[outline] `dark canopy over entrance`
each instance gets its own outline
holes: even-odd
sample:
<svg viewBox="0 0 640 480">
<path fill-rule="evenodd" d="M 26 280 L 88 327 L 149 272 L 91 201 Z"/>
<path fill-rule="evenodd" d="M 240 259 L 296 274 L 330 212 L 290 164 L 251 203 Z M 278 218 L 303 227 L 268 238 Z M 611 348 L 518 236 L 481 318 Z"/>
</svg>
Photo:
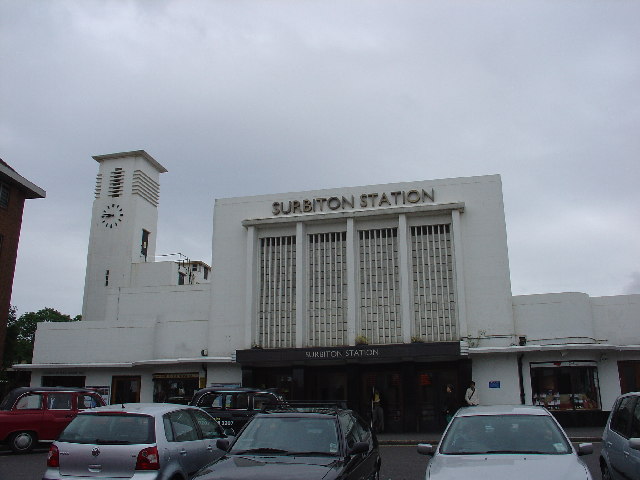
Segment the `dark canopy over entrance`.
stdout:
<svg viewBox="0 0 640 480">
<path fill-rule="evenodd" d="M 346 400 L 349 407 L 359 412 L 363 417 L 372 420 L 374 408 L 374 390 L 377 394 L 384 419 L 383 430 L 387 432 L 439 431 L 444 425 L 443 407 L 446 384 L 453 384 L 461 405 L 464 391 L 462 387 L 471 380 L 471 361 L 466 357 L 460 356 L 459 342 L 435 343 L 418 343 L 395 345 L 364 345 L 328 348 L 274 349 L 252 349 L 237 352 L 237 361 L 242 364 L 243 376 L 243 385 L 265 388 L 277 388 L 290 400 Z"/>
</svg>

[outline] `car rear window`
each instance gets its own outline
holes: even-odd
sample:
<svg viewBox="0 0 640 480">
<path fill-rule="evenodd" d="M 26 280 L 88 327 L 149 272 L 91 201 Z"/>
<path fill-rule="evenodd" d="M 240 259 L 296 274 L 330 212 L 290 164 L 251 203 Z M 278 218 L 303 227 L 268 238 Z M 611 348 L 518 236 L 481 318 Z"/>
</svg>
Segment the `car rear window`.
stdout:
<svg viewBox="0 0 640 480">
<path fill-rule="evenodd" d="M 72 443 L 109 445 L 110 444 L 146 444 L 155 443 L 155 431 L 153 417 L 146 415 L 114 413 L 79 414 L 67 427 L 59 437 L 59 441 Z"/>
</svg>

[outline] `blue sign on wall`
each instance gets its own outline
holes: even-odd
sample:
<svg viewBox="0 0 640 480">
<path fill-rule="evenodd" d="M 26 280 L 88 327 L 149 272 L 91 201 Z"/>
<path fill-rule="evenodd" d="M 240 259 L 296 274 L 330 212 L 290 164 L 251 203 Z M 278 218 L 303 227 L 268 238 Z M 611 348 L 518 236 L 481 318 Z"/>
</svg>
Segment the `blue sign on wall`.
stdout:
<svg viewBox="0 0 640 480">
<path fill-rule="evenodd" d="M 489 388 L 500 388 L 500 381 L 489 381 Z"/>
</svg>

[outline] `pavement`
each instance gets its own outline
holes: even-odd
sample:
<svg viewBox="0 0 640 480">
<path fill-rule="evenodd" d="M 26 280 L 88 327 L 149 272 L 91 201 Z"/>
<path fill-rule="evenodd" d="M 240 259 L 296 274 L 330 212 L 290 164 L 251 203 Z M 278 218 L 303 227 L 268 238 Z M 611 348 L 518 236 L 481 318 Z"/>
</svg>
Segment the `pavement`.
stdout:
<svg viewBox="0 0 640 480">
<path fill-rule="evenodd" d="M 434 432 L 410 433 L 380 433 L 377 435 L 380 445 L 416 445 L 419 443 L 426 443 L 435 444 L 439 442 L 442 432 Z M 577 443 L 596 442 L 600 442 L 603 431 L 603 427 L 568 427 L 564 429 L 571 441 Z"/>
</svg>

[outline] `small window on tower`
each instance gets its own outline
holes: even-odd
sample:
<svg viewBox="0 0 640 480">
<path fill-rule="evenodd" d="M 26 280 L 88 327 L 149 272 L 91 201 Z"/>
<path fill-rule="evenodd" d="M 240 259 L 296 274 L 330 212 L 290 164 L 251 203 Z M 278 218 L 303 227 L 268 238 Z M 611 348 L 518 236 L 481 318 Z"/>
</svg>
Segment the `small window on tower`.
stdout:
<svg viewBox="0 0 640 480">
<path fill-rule="evenodd" d="M 144 229 L 142 230 L 141 249 L 141 255 L 147 260 L 148 246 L 150 232 Z"/>
<path fill-rule="evenodd" d="M 108 270 L 106 270 L 105 277 L 105 286 L 108 286 L 109 284 L 109 275 L 110 271 Z"/>
</svg>

